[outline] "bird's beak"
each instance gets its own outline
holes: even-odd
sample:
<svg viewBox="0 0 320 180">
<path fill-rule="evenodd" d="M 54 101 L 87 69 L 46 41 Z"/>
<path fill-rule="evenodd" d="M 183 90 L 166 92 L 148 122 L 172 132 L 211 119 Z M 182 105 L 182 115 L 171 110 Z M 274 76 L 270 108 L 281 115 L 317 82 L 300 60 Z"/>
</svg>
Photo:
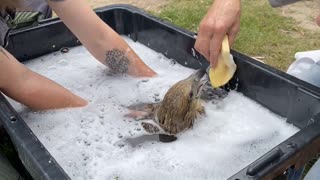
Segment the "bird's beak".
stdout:
<svg viewBox="0 0 320 180">
<path fill-rule="evenodd" d="M 193 77 L 191 78 L 195 80 L 194 81 L 200 82 L 200 81 L 206 73 L 206 70 L 202 69 L 200 69 L 198 70 L 191 75 Z"/>
<path fill-rule="evenodd" d="M 206 74 L 206 70 L 202 69 L 197 70 L 195 73 L 194 72 L 191 76 L 191 77 L 193 80 L 192 90 L 196 98 L 200 97 L 202 89 L 207 82 L 208 82 L 208 78 L 203 76 Z"/>
</svg>

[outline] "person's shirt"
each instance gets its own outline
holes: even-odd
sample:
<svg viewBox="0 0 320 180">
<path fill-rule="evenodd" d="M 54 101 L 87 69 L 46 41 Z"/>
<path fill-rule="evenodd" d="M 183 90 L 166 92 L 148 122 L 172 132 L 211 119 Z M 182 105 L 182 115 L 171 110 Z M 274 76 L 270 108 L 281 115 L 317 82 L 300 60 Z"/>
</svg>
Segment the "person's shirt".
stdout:
<svg viewBox="0 0 320 180">
<path fill-rule="evenodd" d="M 10 21 L 11 21 L 10 19 L 14 18 L 11 14 L 6 11 L 2 12 L 0 12 L 0 47 L 5 47 L 7 44 L 7 38 L 10 30 L 9 25 L 10 27 Z"/>
<path fill-rule="evenodd" d="M 38 21 L 44 19 L 52 17 L 52 11 L 45 0 L 25 0 L 21 6 L 23 8 L 12 10 L 7 10 L 3 12 L 0 12 L 0 47 L 5 47 L 8 43 L 8 37 L 10 30 L 11 30 L 31 25 L 37 24 Z M 19 24 L 15 23 L 19 21 Z"/>
</svg>

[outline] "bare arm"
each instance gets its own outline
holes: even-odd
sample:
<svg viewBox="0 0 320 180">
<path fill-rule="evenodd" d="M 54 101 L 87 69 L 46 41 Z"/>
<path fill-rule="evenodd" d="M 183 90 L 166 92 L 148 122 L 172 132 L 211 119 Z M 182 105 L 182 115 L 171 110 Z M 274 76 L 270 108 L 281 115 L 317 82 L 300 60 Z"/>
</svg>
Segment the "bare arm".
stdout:
<svg viewBox="0 0 320 180">
<path fill-rule="evenodd" d="M 115 72 L 120 73 L 127 73 L 134 76 L 145 76 L 150 77 L 156 75 L 156 73 L 146 65 L 128 45 L 117 33 L 99 18 L 87 3 L 83 0 L 48 0 L 48 3 L 60 18 L 95 58 Z"/>
<path fill-rule="evenodd" d="M 11 54 L 4 49 L 0 47 L 0 91 L 7 95 L 9 97 L 35 110 L 56 109 L 60 108 L 84 106 L 88 103 L 81 98 L 73 94 L 69 91 L 56 83 L 28 69 L 22 64 L 15 59 Z"/>
</svg>

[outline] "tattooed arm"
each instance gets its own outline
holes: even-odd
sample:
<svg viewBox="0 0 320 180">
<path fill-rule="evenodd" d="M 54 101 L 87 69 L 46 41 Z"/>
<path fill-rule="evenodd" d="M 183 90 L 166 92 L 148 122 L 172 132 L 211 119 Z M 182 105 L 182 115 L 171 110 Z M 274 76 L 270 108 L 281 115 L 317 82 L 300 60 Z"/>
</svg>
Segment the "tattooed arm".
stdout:
<svg viewBox="0 0 320 180">
<path fill-rule="evenodd" d="M 87 3 L 83 0 L 48 0 L 48 2 L 51 7 L 66 25 L 95 58 L 115 72 L 120 73 L 127 73 L 134 76 L 146 76 L 150 77 L 156 75 L 156 73 L 146 65 L 128 45 L 117 33 L 99 18 Z"/>
<path fill-rule="evenodd" d="M 9 97 L 35 110 L 56 109 L 60 108 L 84 106 L 88 103 L 81 98 L 73 94 L 69 91 L 56 83 L 47 78 L 36 73 L 28 69 L 22 64 L 15 59 L 11 54 L 4 49 L 0 47 L 0 91 Z"/>
</svg>

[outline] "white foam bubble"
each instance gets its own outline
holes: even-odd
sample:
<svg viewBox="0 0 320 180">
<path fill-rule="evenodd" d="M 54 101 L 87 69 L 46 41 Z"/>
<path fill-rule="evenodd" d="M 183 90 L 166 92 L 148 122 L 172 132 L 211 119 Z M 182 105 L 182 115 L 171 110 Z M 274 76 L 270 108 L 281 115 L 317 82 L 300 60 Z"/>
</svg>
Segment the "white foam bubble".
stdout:
<svg viewBox="0 0 320 180">
<path fill-rule="evenodd" d="M 123 140 L 129 137 L 145 134 L 138 123 L 122 116 L 128 111 L 124 106 L 138 102 L 155 102 L 155 97 L 162 99 L 169 87 L 178 81 L 185 78 L 191 74 L 193 70 L 174 63 L 170 60 L 142 45 L 124 37 L 124 38 L 143 60 L 158 73 L 158 77 L 152 78 L 133 78 L 126 76 L 108 76 L 108 69 L 97 61 L 82 47 L 71 48 L 69 52 L 64 54 L 56 52 L 27 62 L 27 66 L 33 70 L 48 77 L 89 101 L 89 106 L 82 108 L 33 113 L 12 100 L 10 101 L 25 120 L 35 134 L 72 179 L 112 179 L 118 177 L 122 179 L 218 179 L 226 179 L 246 166 L 278 144 L 299 130 L 286 123 L 285 120 L 271 113 L 251 100 L 236 92 L 231 92 L 226 98 L 215 104 L 209 103 L 205 104 L 206 116 L 198 119 L 192 129 L 180 134 L 177 141 L 170 143 L 146 142 L 135 148 L 125 144 Z"/>
</svg>

